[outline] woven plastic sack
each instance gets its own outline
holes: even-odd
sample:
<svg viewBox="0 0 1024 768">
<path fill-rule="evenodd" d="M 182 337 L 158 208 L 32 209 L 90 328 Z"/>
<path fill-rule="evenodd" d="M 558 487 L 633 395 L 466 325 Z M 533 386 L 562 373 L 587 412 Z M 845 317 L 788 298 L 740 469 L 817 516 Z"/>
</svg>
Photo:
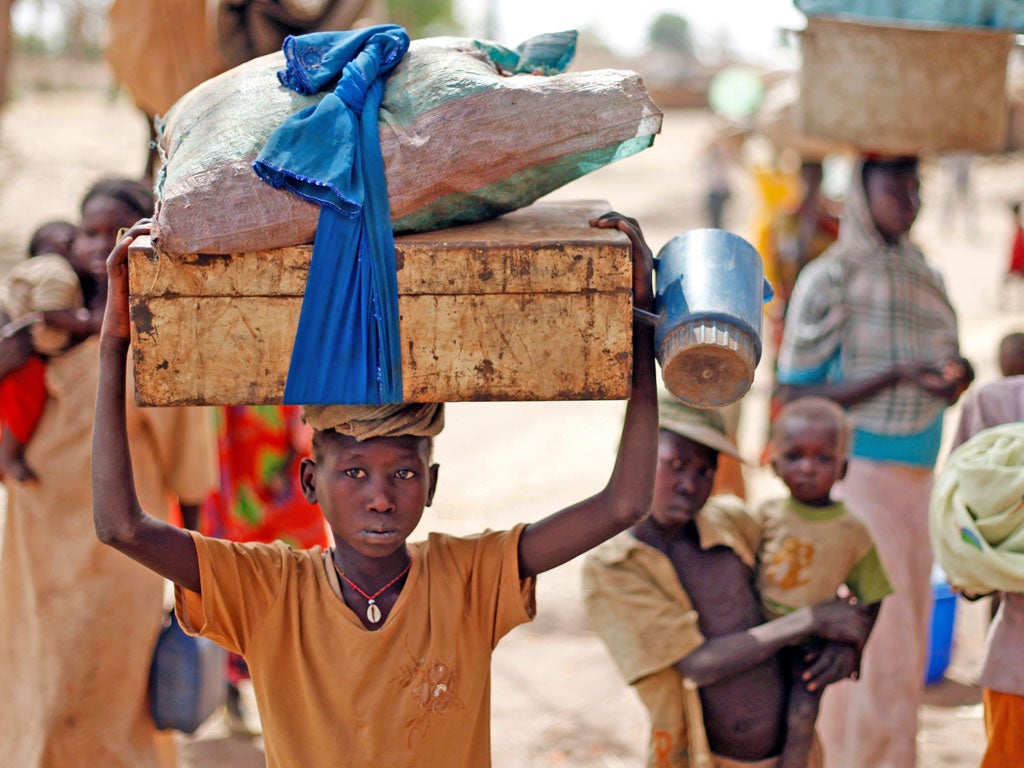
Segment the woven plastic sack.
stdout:
<svg viewBox="0 0 1024 768">
<path fill-rule="evenodd" d="M 393 226 L 396 232 L 429 230 L 490 218 L 525 206 L 571 180 L 650 146 L 663 118 L 636 73 L 611 69 L 551 75 L 506 74 L 509 50 L 495 44 L 460 38 L 430 38 L 413 41 L 409 52 L 390 77 L 378 118 Z M 321 98 L 302 96 L 279 85 L 275 73 L 284 67 L 284 54 L 276 53 L 253 60 L 202 84 L 180 99 L 162 122 L 160 143 L 165 162 L 157 185 L 158 201 L 153 233 L 156 246 L 168 253 L 227 253 L 260 250 L 312 242 L 320 209 L 285 191 L 273 189 L 258 178 L 250 166 L 269 136 L 288 116 Z"/>
</svg>

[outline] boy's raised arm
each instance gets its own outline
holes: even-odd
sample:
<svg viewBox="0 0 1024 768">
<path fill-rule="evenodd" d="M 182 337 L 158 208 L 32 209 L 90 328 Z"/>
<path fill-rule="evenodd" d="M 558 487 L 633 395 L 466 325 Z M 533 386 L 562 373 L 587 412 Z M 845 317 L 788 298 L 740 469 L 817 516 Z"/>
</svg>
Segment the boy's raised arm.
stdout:
<svg viewBox="0 0 1024 768">
<path fill-rule="evenodd" d="M 526 578 L 556 567 L 583 553 L 641 520 L 649 511 L 652 496 L 657 454 L 657 406 L 654 363 L 654 334 L 651 325 L 635 322 L 633 337 L 633 366 L 631 395 L 627 406 L 617 458 L 608 483 L 598 494 L 528 526 L 523 532 L 519 546 L 520 578 Z M 632 244 L 633 262 L 633 305 L 642 310 L 653 311 L 654 296 L 651 277 L 653 258 L 636 221 L 616 213 L 608 213 L 590 222 L 593 226 L 618 229 L 628 235 Z"/>
<path fill-rule="evenodd" d="M 107 261 L 109 288 L 100 341 L 100 367 L 95 416 L 92 453 L 92 497 L 95 529 L 100 539 L 165 577 L 187 589 L 198 592 L 200 587 L 197 553 L 189 533 L 149 515 L 140 506 L 135 487 L 127 435 L 126 416 L 126 372 L 130 333 L 127 252 L 132 239 L 149 232 L 149 221 L 138 222 L 117 244 Z"/>
</svg>

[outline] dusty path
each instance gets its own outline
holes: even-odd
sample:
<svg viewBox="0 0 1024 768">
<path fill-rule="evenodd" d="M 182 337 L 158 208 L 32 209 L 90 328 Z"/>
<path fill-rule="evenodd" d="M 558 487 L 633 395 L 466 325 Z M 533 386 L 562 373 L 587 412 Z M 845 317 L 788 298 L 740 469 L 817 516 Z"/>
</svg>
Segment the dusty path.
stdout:
<svg viewBox="0 0 1024 768">
<path fill-rule="evenodd" d="M 538 766 L 640 766 L 646 728 L 640 704 L 622 684 L 597 640 L 585 627 L 578 599 L 578 563 L 572 563 L 539 579 L 539 616 L 534 623 L 515 631 L 501 643 L 494 657 L 493 751 L 495 768 Z M 469 404 L 453 406 L 437 451 L 443 469 L 441 486 L 423 526 L 465 533 L 535 518 L 600 489 L 611 467 L 623 404 L 622 403 Z M 145 128 L 133 108 L 99 88 L 75 93 L 15 91 L 15 99 L 0 118 L 0 270 L 21 257 L 30 229 L 48 217 L 77 217 L 77 202 L 90 181 L 102 174 L 138 174 L 143 165 Z M 995 344 L 1004 331 L 1024 326 L 1024 313 L 999 313 L 994 302 L 1010 230 L 1004 201 L 1024 196 L 1024 162 L 988 161 L 976 167 L 976 235 L 968 237 L 962 226 L 945 227 L 941 202 L 946 183 L 933 168 L 926 175 L 926 207 L 915 232 L 929 255 L 942 267 L 962 318 L 964 346 L 982 378 L 993 377 Z M 640 219 L 655 250 L 673 235 L 701 224 L 698 152 L 712 125 L 706 115 L 671 112 L 654 148 L 557 191 L 556 198 L 605 199 L 615 208 Z M 976 676 L 982 648 L 987 605 L 960 603 L 952 665 L 944 682 L 928 689 L 920 733 L 921 767 L 977 766 L 984 741 Z M 258 742 L 229 737 L 221 721 L 214 719 L 196 737 L 182 738 L 183 766 L 233 768 L 264 765 Z M 761 377 L 749 395 L 740 440 L 750 456 L 758 453 L 766 394 Z M 731 203 L 729 226 L 742 235 L 749 212 L 750 190 L 743 188 Z M 754 470 L 748 478 L 755 499 L 777 489 L 774 479 Z"/>
</svg>

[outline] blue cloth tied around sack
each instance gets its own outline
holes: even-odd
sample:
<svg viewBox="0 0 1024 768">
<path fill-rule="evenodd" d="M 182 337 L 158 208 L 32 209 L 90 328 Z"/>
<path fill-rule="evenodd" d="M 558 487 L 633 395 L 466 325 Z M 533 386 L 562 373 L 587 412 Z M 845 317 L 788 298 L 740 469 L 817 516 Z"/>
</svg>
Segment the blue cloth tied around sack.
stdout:
<svg viewBox="0 0 1024 768">
<path fill-rule="evenodd" d="M 287 64 L 277 75 L 283 86 L 307 95 L 332 89 L 320 102 L 291 116 L 271 137 L 252 166 L 260 178 L 277 188 L 284 188 L 322 207 L 284 394 L 285 404 L 382 404 L 402 402 L 402 392 L 397 280 L 391 218 L 377 123 L 386 77 L 408 51 L 409 35 L 398 25 L 380 25 L 354 31 L 313 33 L 286 39 L 283 46 Z"/>
</svg>

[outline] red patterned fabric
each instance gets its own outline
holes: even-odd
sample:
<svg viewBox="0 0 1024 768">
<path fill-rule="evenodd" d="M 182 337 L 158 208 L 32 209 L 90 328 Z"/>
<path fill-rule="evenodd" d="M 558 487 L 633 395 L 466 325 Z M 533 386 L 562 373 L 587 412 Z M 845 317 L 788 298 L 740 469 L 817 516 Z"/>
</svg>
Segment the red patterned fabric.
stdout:
<svg viewBox="0 0 1024 768">
<path fill-rule="evenodd" d="M 230 406 L 217 409 L 218 444 L 220 463 L 220 489 L 209 496 L 203 506 L 200 531 L 206 535 L 240 542 L 281 540 L 293 546 L 304 548 L 328 544 L 326 525 L 318 507 L 310 504 L 303 497 L 299 483 L 299 464 L 309 451 L 312 430 L 302 422 L 300 408 L 292 406 Z"/>
</svg>

